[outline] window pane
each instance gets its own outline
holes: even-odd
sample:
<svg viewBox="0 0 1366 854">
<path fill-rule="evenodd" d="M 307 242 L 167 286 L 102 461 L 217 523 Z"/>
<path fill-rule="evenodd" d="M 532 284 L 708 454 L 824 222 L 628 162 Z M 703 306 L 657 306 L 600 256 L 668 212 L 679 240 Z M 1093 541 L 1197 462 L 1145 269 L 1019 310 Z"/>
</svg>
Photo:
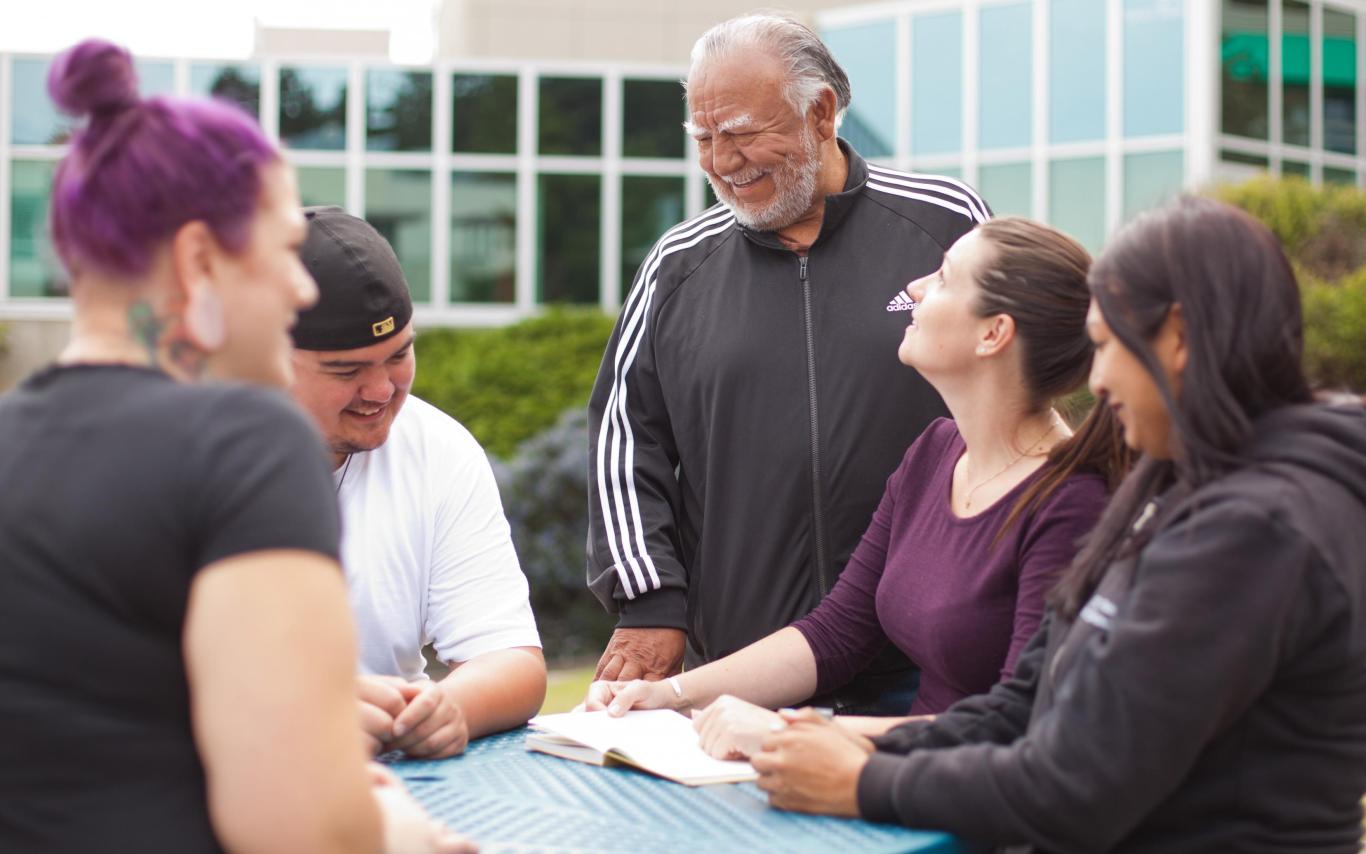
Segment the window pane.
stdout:
<svg viewBox="0 0 1366 854">
<path fill-rule="evenodd" d="M 1016 5 L 983 7 L 980 11 L 980 52 L 979 139 L 981 148 L 1006 148 L 1029 147 L 1032 136 L 1032 47 L 1031 40 L 1032 14 L 1031 3 Z"/>
<path fill-rule="evenodd" d="M 427 72 L 413 72 L 384 69 L 366 71 L 366 148 L 373 151 L 430 151 L 432 146 L 432 75 Z"/>
<path fill-rule="evenodd" d="M 345 170 L 341 168 L 309 167 L 299 167 L 296 172 L 302 206 L 323 206 L 328 205 L 345 207 Z"/>
<path fill-rule="evenodd" d="M 632 285 L 638 269 L 654 244 L 665 231 L 684 219 L 684 178 L 664 177 L 622 176 L 621 231 L 621 292 L 618 296 L 623 302 Z"/>
<path fill-rule="evenodd" d="M 1346 169 L 1325 166 L 1323 169 L 1323 180 L 1325 184 L 1345 185 L 1354 186 L 1357 181 L 1357 175 L 1355 171 Z"/>
<path fill-rule="evenodd" d="M 431 175 L 428 171 L 372 169 L 366 171 L 365 198 L 365 217 L 391 244 L 399 260 L 415 302 L 428 302 L 430 298 L 432 244 L 431 197 Z"/>
<path fill-rule="evenodd" d="M 1223 0 L 1223 24 L 1221 46 L 1222 131 L 1228 134 L 1266 140 L 1268 136 L 1268 12 L 1266 0 Z"/>
<path fill-rule="evenodd" d="M 451 175 L 450 302 L 515 302 L 517 189 L 515 174 L 455 172 Z"/>
<path fill-rule="evenodd" d="M 623 85 L 623 155 L 629 157 L 680 158 L 685 155 L 685 136 L 680 125 L 687 116 L 682 87 L 675 81 L 643 80 L 624 80 Z"/>
<path fill-rule="evenodd" d="M 138 87 L 140 95 L 145 98 L 160 95 L 173 95 L 175 90 L 174 81 L 174 68 L 173 63 L 135 60 L 134 66 L 138 79 Z"/>
<path fill-rule="evenodd" d="M 1282 21 L 1283 141 L 1288 144 L 1306 146 L 1310 145 L 1310 81 L 1311 71 L 1309 30 L 1310 26 L 1310 13 L 1309 4 L 1300 0 L 1285 0 L 1282 9 Z"/>
<path fill-rule="evenodd" d="M 280 85 L 279 128 L 281 141 L 287 146 L 295 149 L 340 150 L 345 149 L 345 127 L 347 72 L 342 69 L 297 68 L 285 67 L 280 70 Z"/>
<path fill-rule="evenodd" d="M 514 154 L 517 148 L 518 79 L 511 75 L 486 75 L 454 74 L 452 80 L 452 151 L 459 153 L 481 153 Z"/>
<path fill-rule="evenodd" d="M 1032 216 L 1032 185 L 1031 164 L 1027 163 L 980 165 L 977 187 L 983 197 L 988 200 L 996 215 Z"/>
<path fill-rule="evenodd" d="M 1105 4 L 1091 0 L 1052 0 L 1049 17 L 1049 68 L 1050 140 L 1055 143 L 1100 140 L 1105 137 L 1106 17 Z"/>
<path fill-rule="evenodd" d="M 1309 163 L 1305 162 L 1287 160 L 1282 162 L 1282 176 L 1287 177 L 1298 177 L 1309 181 L 1311 174 L 1311 168 Z"/>
<path fill-rule="evenodd" d="M 10 212 L 11 216 L 10 293 L 11 297 L 32 297 L 64 295 L 66 278 L 48 236 L 47 218 L 52 179 L 55 168 L 55 162 L 15 160 L 11 165 L 11 185 Z"/>
<path fill-rule="evenodd" d="M 1183 3 L 1172 0 L 1124 0 L 1124 136 L 1133 136 L 1181 133 L 1184 127 L 1184 20 Z"/>
<path fill-rule="evenodd" d="M 539 302 L 567 302 L 596 304 L 599 300 L 600 177 L 595 175 L 540 175 L 539 180 L 539 205 L 537 227 L 538 267 L 537 298 Z"/>
<path fill-rule="evenodd" d="M 1049 222 L 1075 238 L 1093 253 L 1098 251 L 1105 238 L 1106 201 L 1105 184 L 1105 163 L 1103 157 L 1053 160 L 1050 165 L 1049 184 L 1050 197 Z"/>
<path fill-rule="evenodd" d="M 258 67 L 251 65 L 211 65 L 197 64 L 190 67 L 190 82 L 191 92 L 196 95 L 217 97 L 235 103 L 254 118 L 259 118 L 260 90 L 260 73 Z"/>
<path fill-rule="evenodd" d="M 602 84 L 599 78 L 547 78 L 540 79 L 539 96 L 539 150 L 540 154 L 597 156 L 601 154 Z"/>
<path fill-rule="evenodd" d="M 11 86 L 12 122 L 11 141 L 16 144 L 56 144 L 65 140 L 75 122 L 60 114 L 49 98 L 46 88 L 46 79 L 50 63 L 46 60 L 16 58 L 12 62 L 12 82 Z"/>
<path fill-rule="evenodd" d="M 961 67 L 962 13 L 953 13 L 917 16 L 912 21 L 912 150 L 917 154 L 955 152 L 961 149 L 961 111 L 962 89 Z"/>
<path fill-rule="evenodd" d="M 821 36 L 849 77 L 853 97 L 840 132 L 864 157 L 879 157 L 894 154 L 896 139 L 896 120 L 895 97 L 896 63 L 895 26 L 892 21 L 882 21 L 862 25 L 825 30 Z"/>
<path fill-rule="evenodd" d="M 1265 174 L 1269 167 L 1269 161 L 1265 156 L 1251 155 L 1226 149 L 1222 149 L 1220 153 L 1215 176 L 1216 180 L 1231 183 L 1236 183 Z"/>
<path fill-rule="evenodd" d="M 1323 122 L 1324 146 L 1326 150 L 1347 153 L 1356 152 L 1356 28 L 1356 15 L 1325 8 L 1323 14 Z"/>
<path fill-rule="evenodd" d="M 1184 183 L 1184 156 L 1181 151 L 1135 154 L 1125 155 L 1123 170 L 1124 189 L 1123 218 L 1127 221 L 1142 211 L 1162 205 L 1180 193 Z"/>
</svg>

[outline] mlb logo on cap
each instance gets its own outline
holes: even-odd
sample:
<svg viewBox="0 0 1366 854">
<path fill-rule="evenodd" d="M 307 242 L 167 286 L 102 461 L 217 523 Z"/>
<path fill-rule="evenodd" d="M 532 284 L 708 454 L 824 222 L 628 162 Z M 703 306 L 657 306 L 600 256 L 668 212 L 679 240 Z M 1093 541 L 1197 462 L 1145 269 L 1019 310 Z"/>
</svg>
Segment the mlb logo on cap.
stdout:
<svg viewBox="0 0 1366 854">
<path fill-rule="evenodd" d="M 391 316 L 383 320 L 372 324 L 372 332 L 375 338 L 381 337 L 393 332 L 396 327 L 396 322 L 394 317 Z"/>
</svg>

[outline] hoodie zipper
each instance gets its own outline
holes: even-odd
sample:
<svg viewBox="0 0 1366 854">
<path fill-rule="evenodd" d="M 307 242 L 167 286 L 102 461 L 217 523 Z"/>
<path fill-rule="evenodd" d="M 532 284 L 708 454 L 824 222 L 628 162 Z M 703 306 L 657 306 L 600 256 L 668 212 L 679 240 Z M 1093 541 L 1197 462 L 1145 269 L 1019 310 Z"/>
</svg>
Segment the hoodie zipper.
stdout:
<svg viewBox="0 0 1366 854">
<path fill-rule="evenodd" d="M 818 410 L 814 337 L 814 327 L 811 298 L 811 288 L 808 276 L 808 256 L 799 256 L 799 276 L 802 286 L 805 325 L 810 425 L 813 521 L 818 601 L 830 590 L 831 586 L 828 576 L 828 561 L 826 553 L 825 526 L 821 485 L 822 471 L 819 439 Z"/>
</svg>

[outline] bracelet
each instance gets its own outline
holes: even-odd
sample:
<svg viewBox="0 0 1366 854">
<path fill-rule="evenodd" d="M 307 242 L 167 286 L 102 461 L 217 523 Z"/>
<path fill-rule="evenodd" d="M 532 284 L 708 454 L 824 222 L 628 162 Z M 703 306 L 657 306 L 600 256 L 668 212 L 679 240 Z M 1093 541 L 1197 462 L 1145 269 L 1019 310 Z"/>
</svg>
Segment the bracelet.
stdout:
<svg viewBox="0 0 1366 854">
<path fill-rule="evenodd" d="M 680 684 L 675 676 L 669 676 L 666 681 L 672 689 L 679 701 L 684 701 L 684 694 Z"/>
</svg>

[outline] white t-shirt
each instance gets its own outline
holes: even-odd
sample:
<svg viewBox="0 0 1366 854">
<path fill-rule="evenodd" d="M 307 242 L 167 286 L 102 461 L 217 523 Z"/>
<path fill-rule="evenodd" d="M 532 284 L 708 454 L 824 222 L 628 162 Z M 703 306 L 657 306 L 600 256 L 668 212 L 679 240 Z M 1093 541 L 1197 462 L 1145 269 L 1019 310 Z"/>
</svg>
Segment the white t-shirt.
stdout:
<svg viewBox="0 0 1366 854">
<path fill-rule="evenodd" d="M 387 441 L 375 450 L 353 454 L 334 474 L 342 518 L 342 560 L 358 632 L 361 672 L 421 679 L 425 668 L 421 648 L 430 641 L 443 662 L 462 662 L 491 651 L 521 646 L 541 646 L 529 601 L 529 587 L 517 559 L 491 467 L 481 446 L 461 424 L 431 405 L 410 395 L 393 424 Z"/>
</svg>

